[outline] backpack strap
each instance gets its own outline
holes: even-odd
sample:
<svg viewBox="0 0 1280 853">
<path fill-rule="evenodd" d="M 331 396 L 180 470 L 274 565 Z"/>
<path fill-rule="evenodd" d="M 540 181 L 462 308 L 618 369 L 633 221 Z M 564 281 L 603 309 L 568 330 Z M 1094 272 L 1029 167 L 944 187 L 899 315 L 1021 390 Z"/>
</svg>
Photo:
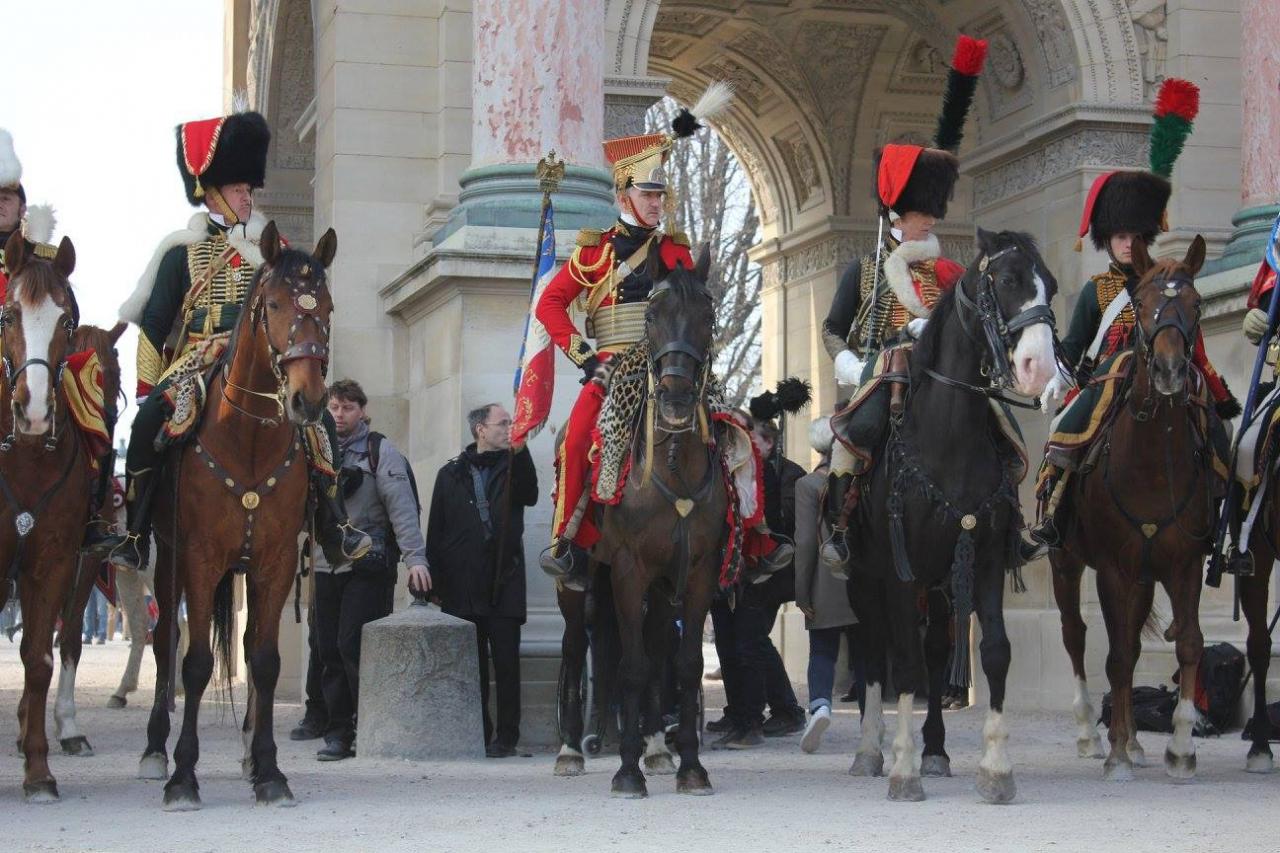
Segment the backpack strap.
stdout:
<svg viewBox="0 0 1280 853">
<path fill-rule="evenodd" d="M 382 433 L 374 431 L 370 431 L 368 435 L 368 456 L 372 474 L 375 478 L 378 472 L 380 460 L 380 450 L 381 444 L 385 437 Z"/>
</svg>

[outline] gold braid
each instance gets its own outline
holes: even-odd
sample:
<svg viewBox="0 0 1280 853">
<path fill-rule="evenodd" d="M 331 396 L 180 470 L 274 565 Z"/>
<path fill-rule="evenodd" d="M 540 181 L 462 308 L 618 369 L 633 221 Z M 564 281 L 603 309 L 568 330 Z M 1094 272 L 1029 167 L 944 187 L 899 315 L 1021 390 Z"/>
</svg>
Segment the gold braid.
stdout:
<svg viewBox="0 0 1280 853">
<path fill-rule="evenodd" d="M 605 245 L 597 262 L 587 265 L 581 264 L 580 257 L 581 247 L 576 249 L 569 262 L 570 277 L 578 284 L 586 288 L 593 288 L 599 283 L 590 280 L 587 276 L 597 271 L 613 260 L 613 248 L 611 243 Z"/>
</svg>

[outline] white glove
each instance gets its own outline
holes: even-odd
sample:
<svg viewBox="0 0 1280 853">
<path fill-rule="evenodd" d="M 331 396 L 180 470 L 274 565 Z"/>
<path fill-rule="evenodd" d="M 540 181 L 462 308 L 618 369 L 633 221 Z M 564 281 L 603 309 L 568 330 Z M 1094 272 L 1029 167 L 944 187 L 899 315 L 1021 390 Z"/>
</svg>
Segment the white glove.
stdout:
<svg viewBox="0 0 1280 853">
<path fill-rule="evenodd" d="M 865 364 L 853 351 L 847 349 L 840 352 L 835 358 L 835 376 L 839 385 L 854 386 L 860 384 Z"/>
<path fill-rule="evenodd" d="M 1260 342 L 1262 336 L 1266 333 L 1268 326 L 1268 313 L 1258 308 L 1252 308 L 1245 314 L 1242 324 L 1243 333 L 1250 342 L 1256 345 Z"/>
<path fill-rule="evenodd" d="M 906 333 L 913 339 L 918 340 L 928 322 L 928 318 L 918 317 L 909 321 L 905 327 Z"/>
<path fill-rule="evenodd" d="M 1070 386 L 1069 382 L 1059 369 L 1047 384 L 1040 395 L 1044 411 L 1052 417 L 1054 413 L 1052 407 L 1048 404 L 1058 402 Z"/>
</svg>

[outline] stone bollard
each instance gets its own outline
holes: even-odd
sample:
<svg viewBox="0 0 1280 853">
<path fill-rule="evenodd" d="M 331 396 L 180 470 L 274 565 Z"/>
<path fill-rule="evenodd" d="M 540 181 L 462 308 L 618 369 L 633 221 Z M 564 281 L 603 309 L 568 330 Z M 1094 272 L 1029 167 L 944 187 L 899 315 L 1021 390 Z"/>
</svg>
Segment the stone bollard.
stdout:
<svg viewBox="0 0 1280 853">
<path fill-rule="evenodd" d="M 357 748 L 360 757 L 384 756 L 414 759 L 483 758 L 484 751 L 476 637 L 474 625 L 430 607 L 415 604 L 397 613 L 364 625 L 361 650 Z"/>
</svg>

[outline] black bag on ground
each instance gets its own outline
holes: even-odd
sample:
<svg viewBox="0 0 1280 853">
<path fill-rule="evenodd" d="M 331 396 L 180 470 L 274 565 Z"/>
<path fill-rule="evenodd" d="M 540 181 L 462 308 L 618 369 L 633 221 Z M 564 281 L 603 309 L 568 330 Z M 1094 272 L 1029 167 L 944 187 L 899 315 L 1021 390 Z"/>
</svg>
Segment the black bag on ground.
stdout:
<svg viewBox="0 0 1280 853">
<path fill-rule="evenodd" d="M 1204 648 L 1197 673 L 1197 683 L 1195 687 L 1194 703 L 1204 721 L 1212 727 L 1211 733 L 1216 734 L 1226 730 L 1234 723 L 1246 662 L 1244 654 L 1231 643 L 1220 643 Z M 1178 672 L 1174 672 L 1173 682 L 1178 683 Z"/>
<path fill-rule="evenodd" d="M 1158 687 L 1142 686 L 1134 687 L 1132 693 L 1133 717 L 1137 730 L 1169 733 L 1173 732 L 1173 714 L 1179 695 L 1162 685 Z M 1109 691 L 1103 696 L 1100 721 L 1109 728 L 1112 717 L 1112 695 Z"/>
</svg>

